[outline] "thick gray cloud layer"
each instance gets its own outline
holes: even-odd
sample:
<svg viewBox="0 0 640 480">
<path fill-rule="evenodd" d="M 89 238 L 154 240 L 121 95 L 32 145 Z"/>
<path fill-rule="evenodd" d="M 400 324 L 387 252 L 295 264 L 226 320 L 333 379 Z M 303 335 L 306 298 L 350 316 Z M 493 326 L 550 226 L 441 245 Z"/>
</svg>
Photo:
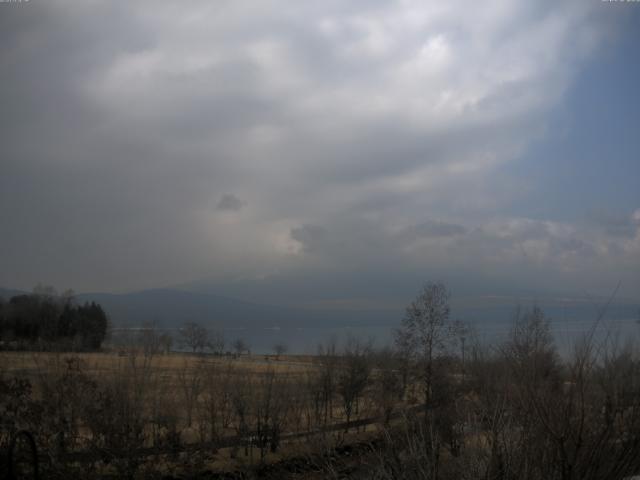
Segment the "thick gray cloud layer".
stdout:
<svg viewBox="0 0 640 480">
<path fill-rule="evenodd" d="M 222 280 L 290 275 L 310 280 L 315 275 L 346 275 L 350 279 L 418 271 L 427 276 L 455 272 L 480 284 L 490 277 L 531 286 L 606 289 L 622 277 L 631 291 L 640 285 L 640 211 L 582 221 L 555 222 L 507 215 L 504 206 L 529 187 L 502 173 L 501 167 L 516 160 L 532 141 L 544 137 L 545 119 L 560 102 L 575 75 L 609 33 L 611 19 L 590 2 L 426 2 L 422 1 L 290 2 L 281 1 L 95 2 L 51 1 L 0 5 L 0 83 L 2 159 L 0 165 L 0 284 L 25 288 L 40 281 L 82 290 L 121 290 L 174 284 L 207 277 Z"/>
</svg>

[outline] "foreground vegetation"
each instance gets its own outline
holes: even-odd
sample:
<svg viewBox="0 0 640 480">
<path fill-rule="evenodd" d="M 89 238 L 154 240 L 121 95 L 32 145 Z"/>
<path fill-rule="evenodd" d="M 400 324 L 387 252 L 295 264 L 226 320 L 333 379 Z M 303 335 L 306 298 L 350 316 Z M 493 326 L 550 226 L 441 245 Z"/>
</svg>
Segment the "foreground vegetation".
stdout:
<svg viewBox="0 0 640 480">
<path fill-rule="evenodd" d="M 341 348 L 334 344 L 322 345 L 314 357 L 280 356 L 276 357 L 161 354 L 147 343 L 120 352 L 87 354 L 7 352 L 2 355 L 0 383 L 0 443 L 5 452 L 20 429 L 30 431 L 39 449 L 41 473 L 47 478 L 296 478 L 453 479 L 621 479 L 640 472 L 640 364 L 634 345 L 617 346 L 610 342 L 596 343 L 588 331 L 568 358 L 558 356 L 544 313 L 537 308 L 516 313 L 510 337 L 499 345 L 482 345 L 468 328 L 449 321 L 448 291 L 440 284 L 429 284 L 408 308 L 393 349 L 377 350 L 356 339 L 348 339 Z M 14 462 L 28 469 L 29 445 L 16 443 Z"/>
</svg>

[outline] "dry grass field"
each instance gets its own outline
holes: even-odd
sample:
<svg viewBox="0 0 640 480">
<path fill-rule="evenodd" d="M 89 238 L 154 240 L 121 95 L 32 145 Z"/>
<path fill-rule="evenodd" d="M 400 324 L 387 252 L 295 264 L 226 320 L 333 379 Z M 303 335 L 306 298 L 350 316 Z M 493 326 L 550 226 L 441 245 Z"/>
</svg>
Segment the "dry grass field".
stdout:
<svg viewBox="0 0 640 480">
<path fill-rule="evenodd" d="M 29 381 L 29 402 L 40 407 L 35 422 L 24 421 L 21 427 L 33 430 L 41 445 L 50 450 L 57 448 L 55 442 L 64 443 L 63 451 L 79 466 L 93 455 L 113 457 L 108 463 L 98 462 L 100 471 L 116 475 L 153 468 L 166 471 L 188 471 L 202 468 L 223 471 L 245 470 L 253 465 L 280 463 L 289 457 L 307 457 L 343 444 L 359 441 L 377 431 L 375 426 L 366 421 L 354 428 L 346 428 L 343 422 L 381 416 L 381 408 L 372 398 L 374 389 L 363 384 L 345 407 L 338 392 L 337 363 L 329 368 L 320 359 L 309 356 L 252 356 L 228 357 L 178 353 L 150 355 L 138 350 L 104 353 L 0 352 L 0 376 L 5 379 L 18 378 Z M 136 460 L 118 458 L 135 451 Z M 364 393 L 364 388 L 371 388 L 370 394 Z"/>
<path fill-rule="evenodd" d="M 125 350 L 121 352 L 60 353 L 56 352 L 0 352 L 0 371 L 11 374 L 23 374 L 29 376 L 37 375 L 55 367 L 66 359 L 73 357 L 80 360 L 85 371 L 94 375 L 117 371 L 121 371 L 124 366 L 130 364 L 132 360 L 139 366 L 143 365 L 145 361 L 150 363 L 145 366 L 157 373 L 170 376 L 185 368 L 194 368 L 198 366 L 214 365 L 219 366 L 232 364 L 249 374 L 263 373 L 267 371 L 271 371 L 302 374 L 317 367 L 313 356 L 305 355 L 283 355 L 278 359 L 273 355 L 243 355 L 238 357 L 180 353 L 174 353 L 162 355 L 154 355 L 146 360 L 143 353 Z"/>
</svg>

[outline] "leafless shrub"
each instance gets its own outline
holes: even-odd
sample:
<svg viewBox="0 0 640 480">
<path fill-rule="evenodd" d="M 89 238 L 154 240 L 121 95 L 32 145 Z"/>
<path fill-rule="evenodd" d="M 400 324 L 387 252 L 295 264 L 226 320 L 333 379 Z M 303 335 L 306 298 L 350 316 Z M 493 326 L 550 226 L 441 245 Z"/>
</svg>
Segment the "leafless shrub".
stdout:
<svg viewBox="0 0 640 480">
<path fill-rule="evenodd" d="M 359 414 L 359 405 L 360 399 L 366 388 L 370 379 L 371 369 L 370 352 L 372 347 L 368 344 L 363 344 L 354 338 L 350 338 L 345 348 L 338 374 L 337 385 L 337 390 L 342 400 L 342 405 L 347 425 L 344 430 L 348 431 L 350 422 L 354 413 Z"/>
<path fill-rule="evenodd" d="M 231 424 L 232 418 L 232 401 L 233 379 L 235 374 L 233 366 L 229 363 L 222 365 L 215 363 L 208 363 L 203 370 L 202 401 L 199 403 L 200 425 L 200 435 L 202 440 L 214 442 L 218 441 Z"/>
<path fill-rule="evenodd" d="M 191 428 L 193 423 L 193 415 L 198 403 L 198 399 L 202 391 L 203 385 L 203 381 L 204 367 L 203 362 L 199 361 L 193 364 L 184 358 L 182 367 L 178 371 L 177 375 L 178 383 L 182 396 L 184 410 L 186 418 L 186 427 Z"/>
<path fill-rule="evenodd" d="M 290 403 L 288 398 L 289 394 L 288 378 L 284 373 L 277 374 L 272 369 L 261 375 L 259 382 L 255 387 L 253 398 L 254 402 L 253 410 L 255 417 L 253 422 L 255 438 L 255 442 L 260 452 L 260 459 L 263 460 L 268 448 L 272 452 L 276 452 L 280 444 L 280 438 L 287 424 Z"/>
</svg>

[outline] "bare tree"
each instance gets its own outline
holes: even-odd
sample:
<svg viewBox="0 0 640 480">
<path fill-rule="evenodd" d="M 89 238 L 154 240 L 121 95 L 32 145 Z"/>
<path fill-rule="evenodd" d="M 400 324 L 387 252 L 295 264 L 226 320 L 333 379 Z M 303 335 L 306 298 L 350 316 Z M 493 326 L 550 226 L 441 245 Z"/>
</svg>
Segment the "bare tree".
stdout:
<svg viewBox="0 0 640 480">
<path fill-rule="evenodd" d="M 217 362 L 213 362 L 206 365 L 203 384 L 202 401 L 199 405 L 201 412 L 201 417 L 203 421 L 200 422 L 201 432 L 201 438 L 208 438 L 212 441 L 218 440 L 222 434 L 230 425 L 232 414 L 231 403 L 233 388 L 233 378 L 235 374 L 233 367 L 230 362 L 222 366 Z"/>
<path fill-rule="evenodd" d="M 320 406 L 323 411 L 323 416 L 322 421 L 325 426 L 333 416 L 333 398 L 336 390 L 339 360 L 335 337 L 328 341 L 326 346 L 319 345 L 318 350 L 318 354 L 316 358 L 320 365 L 320 373 L 317 379 L 319 384 L 320 398 Z"/>
<path fill-rule="evenodd" d="M 244 444 L 245 456 L 249 456 L 252 451 L 253 445 L 251 437 L 251 427 L 254 414 L 253 410 L 254 404 L 252 400 L 252 391 L 251 378 L 246 375 L 235 375 L 233 379 L 233 383 L 231 399 L 231 404 L 233 412 L 233 418 L 232 425 L 238 437 Z M 230 452 L 233 458 L 236 454 L 236 447 Z"/>
<path fill-rule="evenodd" d="M 138 332 L 137 339 L 137 343 L 142 349 L 144 355 L 147 356 L 151 355 L 152 356 L 157 354 L 160 352 L 161 348 L 160 336 L 157 331 L 154 323 L 150 322 L 145 324 Z"/>
<path fill-rule="evenodd" d="M 215 355 L 222 355 L 224 351 L 225 345 L 225 340 L 223 332 L 218 330 L 215 330 L 210 334 L 208 346 Z"/>
<path fill-rule="evenodd" d="M 347 424 L 344 431 L 348 431 L 350 422 L 354 413 L 358 415 L 359 400 L 369 381 L 371 369 L 370 360 L 369 356 L 371 349 L 370 345 L 365 345 L 351 337 L 348 341 L 343 357 L 343 363 L 340 369 L 337 382 L 338 386 L 337 390 L 342 399 L 343 408 Z"/>
<path fill-rule="evenodd" d="M 388 425 L 391 419 L 392 414 L 398 402 L 399 391 L 402 387 L 399 370 L 393 368 L 398 366 L 396 355 L 387 348 L 375 353 L 375 364 L 376 370 L 373 379 L 374 386 L 372 394 L 376 403 L 384 418 L 384 424 Z"/>
<path fill-rule="evenodd" d="M 416 374 L 415 369 L 416 366 L 414 361 L 412 349 L 412 344 L 409 333 L 398 330 L 396 333 L 396 338 L 395 340 L 397 367 L 400 377 L 400 385 L 397 393 L 400 400 L 404 400 L 409 389 L 413 392 L 414 388 L 413 378 Z M 408 399 L 413 403 L 413 398 Z"/>
<path fill-rule="evenodd" d="M 259 381 L 253 390 L 253 397 L 254 426 L 256 443 L 260 451 L 260 459 L 264 459 L 268 446 L 274 454 L 279 447 L 281 434 L 286 425 L 290 404 L 289 399 L 290 395 L 289 386 L 290 382 L 286 374 L 276 372 L 270 369 L 261 376 Z"/>
<path fill-rule="evenodd" d="M 193 353 L 204 350 L 208 343 L 208 333 L 206 329 L 196 322 L 186 322 L 180 330 L 180 334 L 184 345 L 192 350 Z"/>
<path fill-rule="evenodd" d="M 239 338 L 233 343 L 233 347 L 237 355 L 241 355 L 246 352 L 248 352 L 249 348 L 245 341 Z"/>
<path fill-rule="evenodd" d="M 400 350 L 422 367 L 422 379 L 425 404 L 428 410 L 432 395 L 434 362 L 437 357 L 444 352 L 447 345 L 451 338 L 451 327 L 448 322 L 450 313 L 449 300 L 450 295 L 443 283 L 427 283 L 418 296 L 407 308 L 401 327 L 396 333 L 396 344 Z"/>
<path fill-rule="evenodd" d="M 322 414 L 324 410 L 324 406 L 323 402 L 324 398 L 323 377 L 323 373 L 318 370 L 310 370 L 306 372 L 304 379 L 304 387 L 306 391 L 306 396 L 308 400 L 305 404 L 304 414 L 306 419 L 306 424 L 307 430 L 311 430 L 313 425 L 320 425 L 322 420 Z"/>
<path fill-rule="evenodd" d="M 533 307 L 531 311 L 517 312 L 514 328 L 502 351 L 510 372 L 509 384 L 512 392 L 508 413 L 514 426 L 505 432 L 506 441 L 501 442 L 498 454 L 493 456 L 494 470 L 512 478 L 549 478 L 563 480 L 624 478 L 636 474 L 640 467 L 640 399 L 638 395 L 640 366 L 629 350 L 620 350 L 606 339 L 601 343 L 596 343 L 591 332 L 576 347 L 574 356 L 562 364 L 555 348 L 547 319 L 539 308 Z M 544 457 L 544 463 L 535 461 Z"/>
<path fill-rule="evenodd" d="M 192 366 L 186 357 L 182 367 L 178 372 L 178 380 L 183 396 L 187 427 L 191 427 L 193 422 L 193 414 L 198 402 L 198 398 L 202 392 L 203 382 L 203 364 L 199 362 Z"/>
<path fill-rule="evenodd" d="M 440 452 L 442 441 L 441 436 L 436 425 L 437 419 L 434 413 L 435 402 L 434 393 L 434 386 L 436 379 L 434 368 L 438 359 L 444 354 L 452 336 L 451 326 L 449 322 L 450 309 L 449 304 L 450 294 L 443 283 L 427 283 L 417 297 L 407 308 L 401 327 L 396 333 L 396 343 L 400 351 L 404 352 L 420 371 L 420 375 L 424 399 L 424 435 L 428 442 L 432 478 L 437 478 L 440 464 Z"/>
<path fill-rule="evenodd" d="M 276 358 L 279 360 L 280 356 L 285 354 L 287 352 L 288 348 L 286 344 L 282 342 L 278 343 L 276 343 L 273 347 L 274 353 L 276 354 Z"/>
</svg>

